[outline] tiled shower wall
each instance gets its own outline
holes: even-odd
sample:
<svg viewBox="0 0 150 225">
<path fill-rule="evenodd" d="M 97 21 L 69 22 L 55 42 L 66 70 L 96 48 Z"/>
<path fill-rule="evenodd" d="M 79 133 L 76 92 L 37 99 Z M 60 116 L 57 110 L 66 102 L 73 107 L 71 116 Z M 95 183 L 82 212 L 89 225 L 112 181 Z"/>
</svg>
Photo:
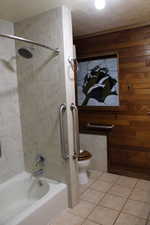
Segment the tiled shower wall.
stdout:
<svg viewBox="0 0 150 225">
<path fill-rule="evenodd" d="M 64 45 L 63 41 L 64 37 L 64 29 L 67 29 L 64 23 L 64 14 L 69 12 L 63 8 L 57 8 L 37 16 L 30 18 L 15 25 L 16 36 L 19 36 L 34 40 L 52 47 L 60 49 L 60 54 L 56 56 L 51 53 L 50 51 L 43 48 L 17 43 L 17 48 L 26 46 L 30 47 L 33 54 L 32 59 L 24 59 L 20 57 L 17 62 L 19 89 L 19 94 L 23 139 L 23 147 L 25 155 L 25 167 L 30 172 L 35 162 L 35 158 L 38 153 L 42 153 L 46 159 L 45 175 L 52 179 L 63 181 L 65 180 L 65 163 L 61 155 L 59 120 L 59 115 L 58 111 L 61 104 L 67 102 L 66 93 L 65 75 L 64 50 Z M 69 44 L 72 37 L 70 32 L 70 37 L 67 41 Z M 68 50 L 71 48 L 68 45 Z"/>
<path fill-rule="evenodd" d="M 22 140 L 21 129 L 20 116 L 18 96 L 17 86 L 16 63 L 16 57 L 15 42 L 12 40 L 0 37 L 0 142 L 2 154 L 0 158 L 0 183 L 7 179 L 11 176 L 16 174 L 20 172 L 24 169 L 23 153 L 22 146 Z M 6 21 L 0 20 L 0 33 L 14 34 L 14 24 Z"/>
</svg>

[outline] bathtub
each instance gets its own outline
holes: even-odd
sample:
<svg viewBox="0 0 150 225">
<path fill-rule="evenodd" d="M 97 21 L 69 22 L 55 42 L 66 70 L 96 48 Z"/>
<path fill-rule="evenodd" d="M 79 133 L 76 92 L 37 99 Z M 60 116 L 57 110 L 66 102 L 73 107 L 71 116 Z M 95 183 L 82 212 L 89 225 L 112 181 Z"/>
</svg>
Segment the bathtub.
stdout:
<svg viewBox="0 0 150 225">
<path fill-rule="evenodd" d="M 65 184 L 44 178 L 41 178 L 40 181 L 32 177 L 29 173 L 24 172 L 12 178 L 6 182 L 0 185 L 0 225 L 49 225 L 54 218 L 63 210 L 68 207 L 67 194 L 67 187 Z"/>
</svg>

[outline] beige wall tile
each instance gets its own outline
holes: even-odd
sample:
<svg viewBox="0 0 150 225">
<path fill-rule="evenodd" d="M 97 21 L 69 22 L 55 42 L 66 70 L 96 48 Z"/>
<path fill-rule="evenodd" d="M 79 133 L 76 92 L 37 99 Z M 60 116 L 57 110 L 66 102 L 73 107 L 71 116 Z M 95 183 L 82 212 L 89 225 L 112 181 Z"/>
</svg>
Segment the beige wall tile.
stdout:
<svg viewBox="0 0 150 225">
<path fill-rule="evenodd" d="M 0 143 L 2 152 L 2 156 L 0 159 L 0 183 L 4 182 L 12 176 L 23 171 L 24 169 L 23 151 L 22 140 L 21 126 L 20 115 L 19 103 L 18 94 L 17 80 L 16 61 L 16 56 L 15 41 L 5 38 L 0 38 Z M 0 29 L 1 33 L 6 33 L 14 35 L 14 24 L 0 19 Z"/>
<path fill-rule="evenodd" d="M 21 118 L 23 138 L 23 148 L 25 155 L 25 163 L 27 171 L 31 171 L 35 158 L 38 153 L 42 153 L 46 158 L 47 162 L 46 167 L 45 174 L 48 178 L 65 181 L 65 164 L 61 156 L 60 136 L 59 125 L 59 115 L 58 111 L 60 104 L 65 103 L 66 101 L 65 83 L 64 74 L 63 44 L 62 17 L 62 12 L 60 8 L 49 11 L 15 24 L 15 31 L 17 36 L 25 37 L 38 42 L 43 43 L 54 48 L 60 48 L 60 56 L 55 56 L 52 52 L 45 49 L 18 42 L 16 46 L 18 50 L 22 46 L 32 47 L 33 57 L 28 60 L 18 56 L 17 65 L 19 88 L 19 97 L 21 114 Z"/>
<path fill-rule="evenodd" d="M 74 146 L 73 137 L 73 132 L 72 113 L 70 109 L 71 103 L 75 102 L 74 75 L 73 71 L 68 61 L 69 58 L 73 58 L 72 22 L 71 17 L 71 11 L 64 6 L 62 6 L 43 13 L 15 24 L 15 31 L 17 36 L 25 37 L 35 41 L 60 50 L 60 54 L 57 55 L 46 49 L 35 46 L 24 44 L 17 42 L 17 49 L 26 46 L 32 48 L 33 56 L 31 60 L 26 60 L 21 57 L 18 57 L 17 64 L 19 87 L 19 98 L 21 111 L 21 115 L 23 139 L 23 145 L 25 156 L 25 162 L 26 168 L 30 173 L 37 154 L 40 153 L 44 155 L 46 159 L 45 176 L 51 179 L 57 180 L 68 184 L 70 197 L 69 201 L 71 207 L 71 201 L 74 205 L 79 197 L 77 189 L 78 185 L 77 163 L 72 158 Z M 59 109 L 61 104 L 66 104 L 66 111 L 64 115 L 65 150 L 70 156 L 69 160 L 65 161 L 62 156 L 61 152 L 60 133 L 60 128 Z"/>
<path fill-rule="evenodd" d="M 76 167 L 72 161 L 68 163 L 70 167 L 67 175 L 71 174 L 72 179 L 68 181 L 68 177 L 66 175 L 66 163 L 63 159 L 61 154 L 59 108 L 62 103 L 67 104 L 67 111 L 64 113 L 66 145 L 66 150 L 72 154 L 73 148 L 73 131 L 71 126 L 72 116 L 70 109 L 71 102 L 74 102 L 74 89 L 73 87 L 74 83 L 70 66 L 68 62 L 69 55 L 71 58 L 73 53 L 72 38 L 71 14 L 69 10 L 64 7 L 60 8 L 54 9 L 15 24 L 16 35 L 28 38 L 55 48 L 59 48 L 60 52 L 57 56 L 50 51 L 43 48 L 27 45 L 33 48 L 33 58 L 29 60 L 26 60 L 21 57 L 18 57 L 17 64 L 19 87 L 19 96 L 21 112 L 22 129 L 23 137 L 23 145 L 25 156 L 25 163 L 27 171 L 31 171 L 35 158 L 38 153 L 42 153 L 46 157 L 47 163 L 46 162 L 45 176 L 52 179 L 66 182 L 72 185 L 71 190 L 73 190 L 76 185 L 77 176 L 75 177 L 74 171 Z M 25 45 L 17 41 L 17 49 Z M 67 49 L 65 46 L 64 40 L 67 40 Z M 76 196 L 72 196 L 72 198 L 76 198 Z"/>
</svg>

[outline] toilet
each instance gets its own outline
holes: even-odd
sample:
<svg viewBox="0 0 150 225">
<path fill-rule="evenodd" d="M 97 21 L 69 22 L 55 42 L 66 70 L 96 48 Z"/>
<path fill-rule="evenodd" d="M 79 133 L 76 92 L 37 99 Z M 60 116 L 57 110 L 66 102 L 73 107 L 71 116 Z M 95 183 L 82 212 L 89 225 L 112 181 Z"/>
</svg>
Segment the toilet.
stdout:
<svg viewBox="0 0 150 225">
<path fill-rule="evenodd" d="M 82 184 L 87 184 L 89 179 L 88 176 L 88 169 L 91 161 L 92 155 L 90 152 L 84 150 L 80 150 L 80 153 L 78 158 L 79 174 L 79 183 Z"/>
</svg>

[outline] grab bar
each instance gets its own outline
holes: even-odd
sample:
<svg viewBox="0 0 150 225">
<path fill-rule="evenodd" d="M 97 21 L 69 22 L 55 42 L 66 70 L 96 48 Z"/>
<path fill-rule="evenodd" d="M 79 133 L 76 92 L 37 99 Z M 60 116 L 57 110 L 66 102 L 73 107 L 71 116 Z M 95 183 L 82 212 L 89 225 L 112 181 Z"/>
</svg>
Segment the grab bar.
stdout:
<svg viewBox="0 0 150 225">
<path fill-rule="evenodd" d="M 88 123 L 87 126 L 89 128 L 94 128 L 107 129 L 111 129 L 115 126 L 113 125 L 107 125 L 109 126 L 105 125 L 96 125 Z"/>
<path fill-rule="evenodd" d="M 74 135 L 73 133 L 74 137 L 74 153 L 73 158 L 76 159 L 79 157 L 80 151 L 80 147 L 79 132 L 79 126 L 78 122 L 79 124 L 78 114 L 78 110 L 74 103 L 72 103 L 70 108 L 72 112 L 73 118 L 73 127 Z"/>
<path fill-rule="evenodd" d="M 63 115 L 66 110 L 66 106 L 65 104 L 61 104 L 59 110 L 60 124 L 60 134 L 61 148 L 61 153 L 64 160 L 67 160 L 69 157 L 70 156 L 66 153 L 65 148 L 65 141 L 64 132 L 64 128 Z"/>
</svg>

